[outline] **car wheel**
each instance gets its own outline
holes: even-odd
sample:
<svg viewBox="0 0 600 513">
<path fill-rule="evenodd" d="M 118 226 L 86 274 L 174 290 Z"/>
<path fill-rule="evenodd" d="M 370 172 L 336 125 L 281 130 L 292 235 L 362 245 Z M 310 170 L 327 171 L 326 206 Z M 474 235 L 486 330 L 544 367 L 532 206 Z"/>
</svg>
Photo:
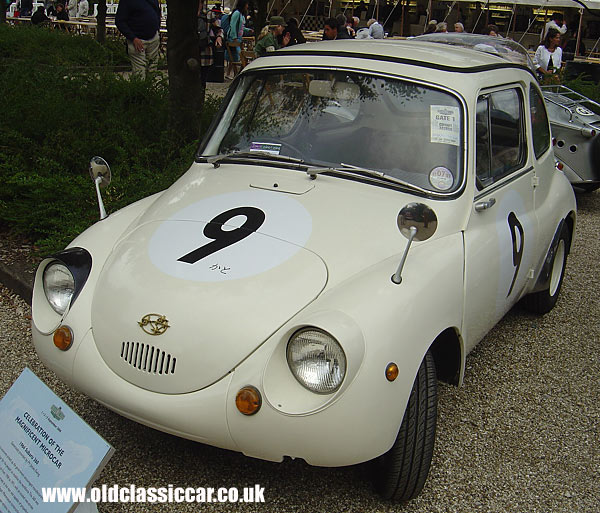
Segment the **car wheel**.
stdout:
<svg viewBox="0 0 600 513">
<path fill-rule="evenodd" d="M 570 233 L 567 227 L 563 226 L 553 260 L 551 270 L 549 285 L 547 289 L 534 293 L 528 295 L 523 298 L 523 306 L 534 313 L 543 314 L 547 313 L 553 309 L 558 299 L 562 284 L 565 270 L 567 257 L 570 241 Z"/>
<path fill-rule="evenodd" d="M 374 461 L 376 467 L 375 478 L 375 484 L 382 497 L 394 501 L 407 501 L 417 496 L 421 491 L 428 475 L 434 447 L 437 413 L 437 380 L 434 360 L 429 350 L 419 368 L 396 440 L 391 449 Z"/>
</svg>

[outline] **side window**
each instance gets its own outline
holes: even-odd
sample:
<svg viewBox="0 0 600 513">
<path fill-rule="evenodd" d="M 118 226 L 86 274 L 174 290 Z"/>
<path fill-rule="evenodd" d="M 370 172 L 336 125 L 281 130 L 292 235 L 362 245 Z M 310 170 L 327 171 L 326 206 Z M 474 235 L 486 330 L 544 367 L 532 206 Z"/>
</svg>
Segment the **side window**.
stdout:
<svg viewBox="0 0 600 513">
<path fill-rule="evenodd" d="M 530 107 L 534 150 L 536 158 L 538 158 L 547 151 L 550 146 L 550 137 L 549 124 L 544 101 L 537 88 L 532 84 L 530 87 Z"/>
<path fill-rule="evenodd" d="M 517 89 L 501 90 L 481 96 L 478 100 L 476 118 L 476 172 L 480 187 L 489 185 L 523 166 L 526 159 L 526 148 L 524 134 L 523 111 L 523 98 Z"/>
</svg>

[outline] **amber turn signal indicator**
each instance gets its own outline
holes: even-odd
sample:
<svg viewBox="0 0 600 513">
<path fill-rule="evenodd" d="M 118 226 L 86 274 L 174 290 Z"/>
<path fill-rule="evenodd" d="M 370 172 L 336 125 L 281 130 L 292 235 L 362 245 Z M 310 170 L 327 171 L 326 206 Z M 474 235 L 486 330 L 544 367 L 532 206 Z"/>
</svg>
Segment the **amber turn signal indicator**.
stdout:
<svg viewBox="0 0 600 513">
<path fill-rule="evenodd" d="M 248 416 L 256 414 L 260 409 L 262 402 L 261 394 L 255 386 L 247 385 L 239 390 L 236 396 L 236 406 L 241 413 Z"/>
<path fill-rule="evenodd" d="M 63 325 L 58 328 L 54 333 L 53 338 L 54 345 L 61 350 L 64 351 L 68 350 L 70 348 L 73 341 L 73 333 L 69 326 Z"/>
<path fill-rule="evenodd" d="M 388 364 L 385 371 L 386 379 L 391 382 L 395 380 L 398 376 L 399 374 L 399 370 L 396 364 L 392 362 Z"/>
</svg>

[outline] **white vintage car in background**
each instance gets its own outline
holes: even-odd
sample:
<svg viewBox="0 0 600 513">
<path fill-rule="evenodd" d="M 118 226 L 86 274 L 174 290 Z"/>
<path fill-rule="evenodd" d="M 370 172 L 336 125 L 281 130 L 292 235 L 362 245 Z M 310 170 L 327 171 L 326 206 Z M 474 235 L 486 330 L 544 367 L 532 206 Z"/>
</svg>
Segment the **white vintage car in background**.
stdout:
<svg viewBox="0 0 600 513">
<path fill-rule="evenodd" d="M 266 460 L 301 458 L 317 466 L 343 466 L 374 460 L 377 487 L 385 498 L 409 500 L 423 489 L 432 457 L 436 425 L 437 380 L 461 384 L 467 354 L 518 300 L 539 313 L 548 312 L 557 301 L 575 224 L 576 208 L 572 187 L 555 165 L 545 105 L 533 72 L 498 55 L 418 41 L 333 41 L 293 47 L 256 60 L 236 79 L 191 168 L 169 188 L 108 216 L 79 236 L 66 250 L 44 260 L 37 271 L 33 302 L 33 340 L 41 360 L 66 382 L 120 414 L 158 430 Z M 90 167 L 97 186 L 109 180 L 108 165 L 96 157 Z"/>
</svg>

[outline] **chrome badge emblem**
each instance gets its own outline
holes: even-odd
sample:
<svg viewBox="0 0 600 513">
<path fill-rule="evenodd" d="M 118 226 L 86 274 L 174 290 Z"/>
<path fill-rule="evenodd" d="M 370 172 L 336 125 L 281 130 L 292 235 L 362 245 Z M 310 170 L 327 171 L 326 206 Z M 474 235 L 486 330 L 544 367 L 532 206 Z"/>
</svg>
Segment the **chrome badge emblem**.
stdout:
<svg viewBox="0 0 600 513">
<path fill-rule="evenodd" d="M 169 322 L 166 316 L 157 314 L 146 314 L 138 324 L 142 329 L 145 332 L 150 335 L 156 336 L 162 334 L 170 327 L 168 323 Z"/>
</svg>

